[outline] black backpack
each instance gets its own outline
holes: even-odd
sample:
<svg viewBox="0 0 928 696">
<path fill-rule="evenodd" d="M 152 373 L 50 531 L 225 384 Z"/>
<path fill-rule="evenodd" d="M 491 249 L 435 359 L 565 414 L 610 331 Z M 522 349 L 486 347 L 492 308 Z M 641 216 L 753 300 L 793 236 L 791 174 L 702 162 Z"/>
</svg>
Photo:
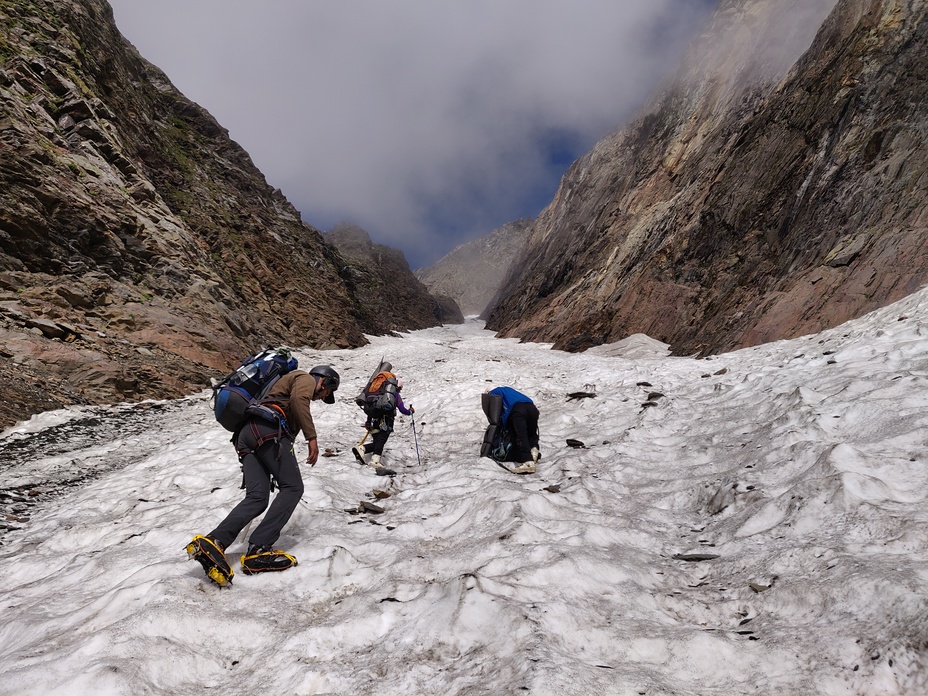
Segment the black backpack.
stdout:
<svg viewBox="0 0 928 696">
<path fill-rule="evenodd" d="M 289 348 L 270 348 L 262 352 L 245 358 L 237 369 L 213 386 L 213 405 L 215 418 L 227 431 L 236 432 L 242 425 L 246 411 L 251 405 L 256 404 L 264 397 L 280 377 L 296 369 L 298 365 L 297 359 L 291 356 Z"/>
<path fill-rule="evenodd" d="M 511 446 L 509 430 L 502 427 L 501 419 L 503 404 L 503 397 L 499 394 L 483 393 L 481 397 L 481 404 L 489 423 L 481 445 L 480 456 L 491 458 L 498 462 L 506 461 Z"/>
</svg>

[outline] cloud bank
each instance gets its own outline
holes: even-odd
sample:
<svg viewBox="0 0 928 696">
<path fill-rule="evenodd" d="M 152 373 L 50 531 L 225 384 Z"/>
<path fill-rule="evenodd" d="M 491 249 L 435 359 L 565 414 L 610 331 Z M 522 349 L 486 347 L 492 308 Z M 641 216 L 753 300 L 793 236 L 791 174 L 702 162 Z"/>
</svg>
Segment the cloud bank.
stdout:
<svg viewBox="0 0 928 696">
<path fill-rule="evenodd" d="M 712 4 L 711 0 L 506 0 L 435 3 L 424 0 L 344 0 L 337 3 L 225 0 L 161 0 L 157 3 L 111 0 L 118 27 L 145 57 L 162 69 L 182 92 L 209 110 L 252 157 L 272 186 L 280 187 L 309 223 L 325 230 L 343 219 L 365 227 L 375 240 L 403 249 L 414 268 L 434 261 L 455 246 L 519 217 L 536 215 L 550 200 L 566 166 L 602 136 L 622 125 L 676 62 Z"/>
</svg>

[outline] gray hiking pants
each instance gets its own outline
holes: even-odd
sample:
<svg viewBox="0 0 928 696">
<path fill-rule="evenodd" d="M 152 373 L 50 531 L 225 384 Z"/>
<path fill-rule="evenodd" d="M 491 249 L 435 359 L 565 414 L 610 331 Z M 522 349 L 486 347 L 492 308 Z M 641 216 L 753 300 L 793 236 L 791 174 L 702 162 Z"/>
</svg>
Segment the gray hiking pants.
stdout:
<svg viewBox="0 0 928 696">
<path fill-rule="evenodd" d="M 243 467 L 245 497 L 208 536 L 214 539 L 227 548 L 235 539 L 244 527 L 267 508 L 270 495 L 272 475 L 280 489 L 263 520 L 251 534 L 249 544 L 260 547 L 271 546 L 278 540 L 282 529 L 290 518 L 304 492 L 302 477 L 293 449 L 293 441 L 286 435 L 281 435 L 277 426 L 261 420 L 252 418 L 248 420 L 239 435 L 236 444 Z"/>
</svg>

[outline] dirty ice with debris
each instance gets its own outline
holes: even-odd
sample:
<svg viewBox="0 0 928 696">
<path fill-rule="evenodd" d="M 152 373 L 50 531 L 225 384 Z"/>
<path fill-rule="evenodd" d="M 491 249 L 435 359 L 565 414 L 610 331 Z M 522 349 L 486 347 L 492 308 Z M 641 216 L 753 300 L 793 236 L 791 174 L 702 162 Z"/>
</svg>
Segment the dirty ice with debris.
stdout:
<svg viewBox="0 0 928 696">
<path fill-rule="evenodd" d="M 321 451 L 330 449 L 314 468 L 302 467 L 307 491 L 276 546 L 297 556 L 300 565 L 282 573 L 247 576 L 240 572 L 243 537 L 227 551 L 236 574 L 231 588 L 220 589 L 183 552 L 192 535 L 210 530 L 241 499 L 239 467 L 227 434 L 212 418 L 206 393 L 179 401 L 74 409 L 43 414 L 2 433 L 0 453 L 0 694 L 524 694 L 541 695 L 928 694 L 928 296 L 925 292 L 827 332 L 703 359 L 670 357 L 664 345 L 640 336 L 578 355 L 496 338 L 477 322 L 379 338 L 359 350 L 297 352 L 302 367 L 331 362 L 343 377 L 336 405 L 313 404 Z M 479 394 L 497 385 L 510 385 L 533 397 L 539 408 L 542 458 L 536 475 L 515 476 L 478 454 L 486 423 Z M 394 364 L 416 421 L 399 415 L 383 461 L 398 473 L 391 479 L 358 464 L 348 449 L 363 436 L 363 416 L 352 400 L 383 356 Z M 303 463 L 307 447 L 300 436 L 296 454 Z"/>
</svg>

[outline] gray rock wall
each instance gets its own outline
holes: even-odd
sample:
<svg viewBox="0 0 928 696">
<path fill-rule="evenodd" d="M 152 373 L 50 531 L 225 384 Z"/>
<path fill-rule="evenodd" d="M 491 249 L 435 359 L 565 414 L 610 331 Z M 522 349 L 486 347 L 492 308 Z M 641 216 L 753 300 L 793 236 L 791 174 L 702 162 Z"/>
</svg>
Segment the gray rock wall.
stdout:
<svg viewBox="0 0 928 696">
<path fill-rule="evenodd" d="M 671 345 L 675 353 L 714 352 L 817 331 L 889 303 L 919 288 L 928 280 L 926 190 L 928 111 L 928 25 L 925 1 L 842 0 L 817 3 L 732 0 L 722 3 L 710 27 L 675 79 L 658 93 L 632 124 L 597 144 L 566 173 L 555 198 L 538 219 L 521 266 L 490 315 L 489 326 L 507 335 L 554 342 L 560 348 L 580 349 L 640 332 Z"/>
<path fill-rule="evenodd" d="M 396 330 L 422 329 L 445 323 L 461 323 L 464 319 L 454 300 L 447 298 L 440 299 L 430 294 L 427 288 L 414 276 L 402 251 L 378 244 L 374 244 L 365 229 L 343 222 L 324 234 L 325 241 L 337 250 L 346 263 L 341 276 L 348 282 L 353 296 L 358 298 L 357 313 L 364 318 L 365 324 L 376 327 L 378 334 Z"/>
<path fill-rule="evenodd" d="M 270 344 L 346 347 L 364 344 L 364 333 L 379 333 L 380 327 L 358 310 L 361 302 L 341 273 L 346 263 L 300 215 L 279 191 L 271 188 L 245 152 L 206 111 L 180 94 L 161 71 L 144 60 L 116 30 L 110 6 L 103 0 L 0 0 L 0 356 L 0 427 L 39 411 L 68 404 L 180 396 L 205 387 L 209 376 L 227 372 L 241 357 Z M 412 328 L 417 325 L 400 311 L 393 319 L 395 328 Z"/>
<path fill-rule="evenodd" d="M 532 221 L 531 219 L 522 219 L 504 225 L 486 236 L 458 246 L 434 264 L 416 271 L 417 276 L 433 293 L 440 293 L 454 298 L 465 315 L 480 315 L 493 299 L 512 269 L 513 264 L 521 257 Z"/>
</svg>

